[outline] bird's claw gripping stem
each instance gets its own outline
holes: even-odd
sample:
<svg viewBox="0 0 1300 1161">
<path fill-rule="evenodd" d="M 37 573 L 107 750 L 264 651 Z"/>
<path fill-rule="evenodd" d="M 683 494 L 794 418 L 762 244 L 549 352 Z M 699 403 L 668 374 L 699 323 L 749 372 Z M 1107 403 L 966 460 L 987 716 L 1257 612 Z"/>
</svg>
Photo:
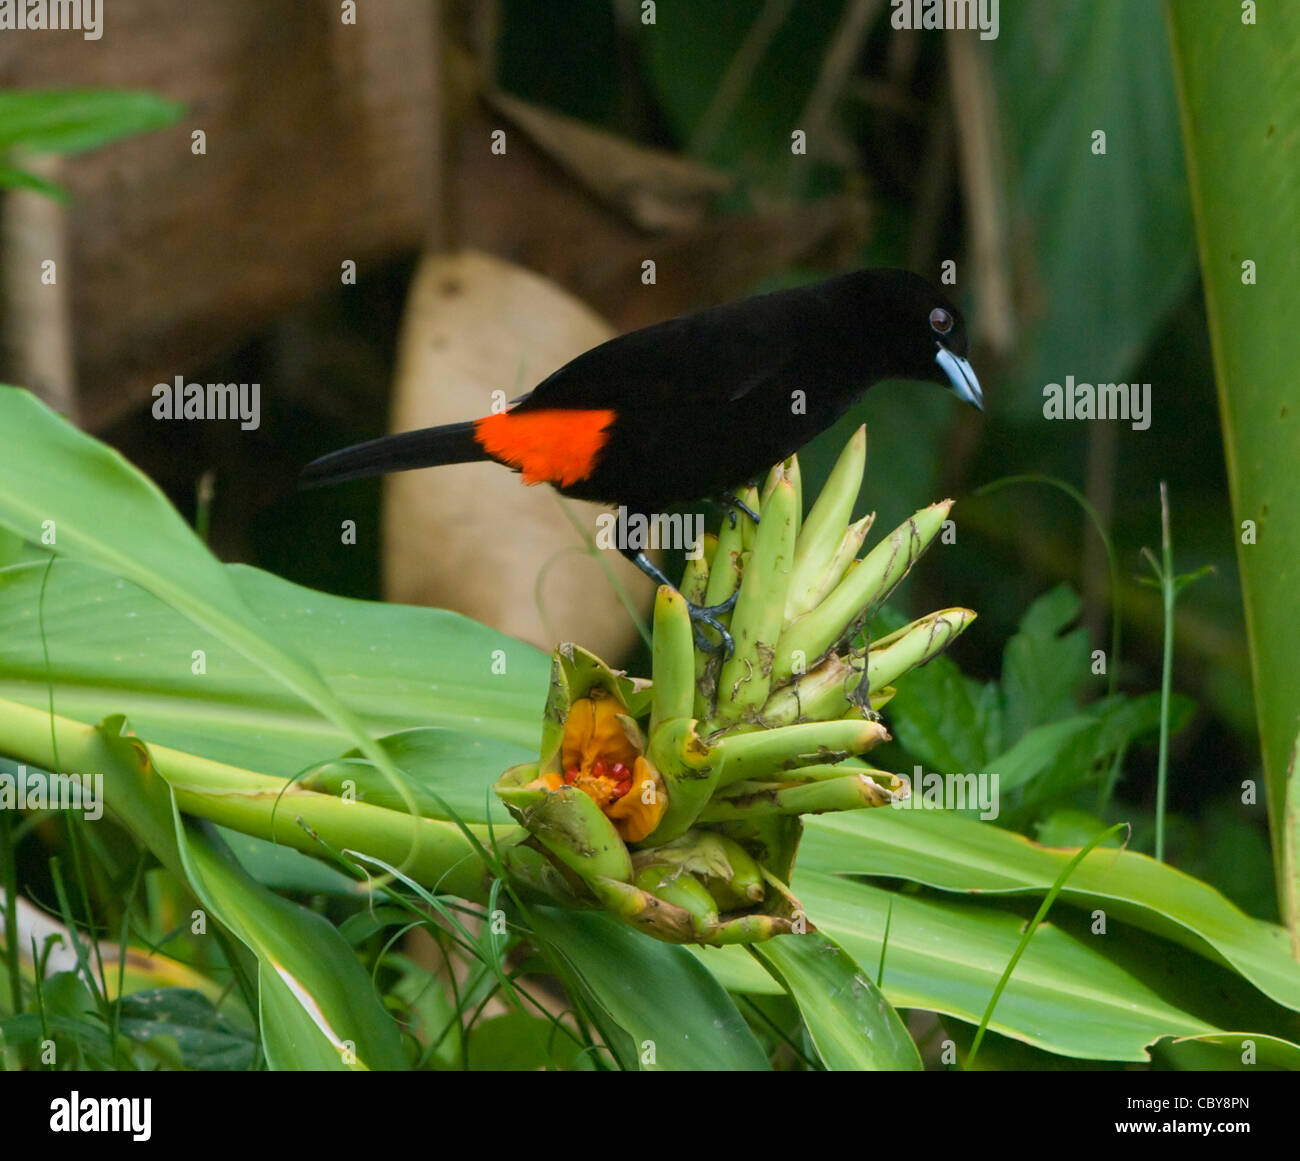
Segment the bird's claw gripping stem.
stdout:
<svg viewBox="0 0 1300 1161">
<path fill-rule="evenodd" d="M 718 619 L 719 614 L 730 612 L 735 605 L 739 594 L 739 589 L 724 602 L 711 606 L 698 606 L 687 601 L 696 646 L 701 652 L 708 653 L 722 652 L 724 661 L 729 660 L 734 652 L 734 641 L 728 630 Z M 720 639 L 716 644 L 701 632 L 701 624 L 718 632 Z"/>
<path fill-rule="evenodd" d="M 740 513 L 746 516 L 757 526 L 760 522 L 760 516 L 735 493 L 725 493 L 719 498 L 721 503 L 729 509 L 728 516 L 731 523 L 731 527 L 735 528 L 736 514 Z"/>
<path fill-rule="evenodd" d="M 718 620 L 719 615 L 732 611 L 739 594 L 739 589 L 724 602 L 711 606 L 700 606 L 686 600 L 692 624 L 696 646 L 704 653 L 723 652 L 724 660 L 730 658 L 734 651 L 734 642 L 726 627 Z M 624 553 L 642 572 L 658 585 L 666 586 L 680 592 L 657 566 L 641 551 Z M 706 626 L 716 631 L 721 639 L 716 644 L 701 632 L 700 625 Z"/>
</svg>

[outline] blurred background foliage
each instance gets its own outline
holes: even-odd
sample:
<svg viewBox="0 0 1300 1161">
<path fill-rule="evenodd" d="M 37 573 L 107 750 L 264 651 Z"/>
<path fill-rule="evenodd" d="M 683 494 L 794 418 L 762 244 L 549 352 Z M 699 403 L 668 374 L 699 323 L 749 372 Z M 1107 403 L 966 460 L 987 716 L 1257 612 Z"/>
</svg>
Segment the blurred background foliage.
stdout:
<svg viewBox="0 0 1300 1161">
<path fill-rule="evenodd" d="M 1078 676 L 1043 720 L 1064 719 L 1107 695 L 1109 675 L 1088 675 L 1087 650 L 1109 649 L 1111 604 L 1105 549 L 1081 508 L 1057 488 L 1022 483 L 980 495 L 978 489 L 1011 474 L 1044 473 L 1077 487 L 1098 511 L 1118 554 L 1124 647 L 1117 688 L 1136 697 L 1158 689 L 1162 643 L 1159 595 L 1136 585 L 1141 547 L 1160 545 L 1159 481 L 1168 480 L 1177 568 L 1215 567 L 1178 605 L 1173 752 L 1168 851 L 1173 864 L 1216 885 L 1251 915 L 1277 918 L 1263 808 L 1241 806 L 1241 781 L 1261 778 L 1234 538 L 1164 9 L 1156 0 L 1077 0 L 1049 5 L 1003 0 L 996 40 L 895 31 L 884 0 L 661 1 L 651 29 L 639 4 L 614 0 L 441 4 L 435 51 L 444 142 L 426 220 L 425 247 L 476 245 L 528 266 L 573 291 L 621 329 L 746 293 L 787 286 L 859 265 L 906 265 L 938 281 L 944 261 L 956 262 L 956 292 L 977 338 L 973 356 L 989 405 L 982 418 L 915 384 L 886 383 L 802 455 L 805 495 L 813 495 L 852 425 L 869 425 L 868 504 L 886 530 L 931 498 L 956 497 L 957 543 L 933 555 L 896 602 L 909 615 L 956 602 L 981 612 L 950 658 L 974 682 L 1007 682 L 1017 632 L 1045 644 L 1034 679 L 1067 662 Z M 369 598 L 381 595 L 379 538 L 366 531 L 352 553 L 307 552 L 360 510 L 362 530 L 378 526 L 379 485 L 300 496 L 294 476 L 314 454 L 383 432 L 398 324 L 420 246 L 405 240 L 360 266 L 357 284 L 292 295 L 174 372 L 196 381 L 262 381 L 263 425 L 250 434 L 214 425 L 180 425 L 161 441 L 142 396 L 154 380 L 127 376 L 117 390 L 132 402 L 106 413 L 97 430 L 160 483 L 184 514 L 194 515 L 199 477 L 214 473 L 209 539 L 218 553 L 336 593 Z M 515 169 L 496 181 L 486 163 L 489 130 L 508 121 L 509 97 L 693 163 L 656 226 L 572 160 L 577 150 L 524 133 L 532 175 L 524 195 Z M 1071 781 L 1015 822 L 1056 841 L 1082 842 L 1103 821 L 1152 816 L 1156 741 L 1149 729 L 1128 750 L 1113 796 Z M 1065 379 L 1151 383 L 1152 426 L 1043 420 L 1042 387 Z M 894 763 L 943 761 L 932 740 L 901 724 Z M 640 285 L 640 260 L 658 262 L 658 286 Z M 1022 622 L 1043 594 L 1052 594 L 1036 627 Z M 791 152 L 792 130 L 807 132 L 807 154 Z M 549 237 L 530 236 L 524 217 L 548 224 Z M 1095 130 L 1106 131 L 1105 155 L 1092 152 Z M 1139 825 L 1134 844 L 1149 851 L 1151 837 Z M 936 665 L 929 679 L 957 680 Z"/>
</svg>

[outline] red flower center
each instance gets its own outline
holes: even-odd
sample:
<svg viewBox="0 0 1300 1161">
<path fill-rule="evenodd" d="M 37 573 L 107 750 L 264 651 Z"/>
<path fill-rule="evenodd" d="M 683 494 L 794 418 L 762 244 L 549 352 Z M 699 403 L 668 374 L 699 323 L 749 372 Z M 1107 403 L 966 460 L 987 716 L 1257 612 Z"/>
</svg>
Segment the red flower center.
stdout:
<svg viewBox="0 0 1300 1161">
<path fill-rule="evenodd" d="M 598 758 L 594 761 L 590 774 L 584 776 L 578 767 L 573 767 L 565 771 L 564 780 L 568 785 L 575 785 L 583 782 L 587 783 L 587 791 L 598 790 L 593 796 L 603 805 L 616 801 L 629 792 L 632 786 L 633 773 L 624 763 L 603 758 Z"/>
</svg>

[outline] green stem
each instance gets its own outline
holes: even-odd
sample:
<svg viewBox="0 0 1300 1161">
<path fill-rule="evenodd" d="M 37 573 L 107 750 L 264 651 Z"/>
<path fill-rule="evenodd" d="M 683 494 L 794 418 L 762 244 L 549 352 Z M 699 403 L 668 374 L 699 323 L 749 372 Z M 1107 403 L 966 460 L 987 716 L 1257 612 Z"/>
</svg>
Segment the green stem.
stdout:
<svg viewBox="0 0 1300 1161">
<path fill-rule="evenodd" d="M 1164 625 L 1157 793 L 1155 827 L 1155 859 L 1164 862 L 1165 820 L 1166 810 L 1171 688 L 1174 631 L 1175 581 L 1173 571 L 1167 483 L 1161 481 L 1162 553 L 1161 587 L 1163 604 Z"/>
<path fill-rule="evenodd" d="M 162 746 L 148 746 L 152 770 L 162 777 L 183 812 L 319 857 L 323 854 L 320 840 L 337 849 L 358 849 L 393 864 L 418 881 L 436 886 L 438 890 L 480 902 L 486 900 L 490 876 L 467 836 L 454 824 L 306 790 L 285 781 Z M 152 850 L 166 850 L 174 845 L 173 836 L 160 833 L 160 823 L 123 798 L 94 727 L 10 701 L 0 700 L 0 751 L 16 760 L 56 771 L 55 749 L 74 771 L 102 773 L 106 807 Z M 479 826 L 470 830 L 485 842 L 488 828 Z"/>
<path fill-rule="evenodd" d="M 5 916 L 4 921 L 6 967 L 10 982 L 11 1000 L 11 1015 L 19 1015 L 22 1011 L 22 988 L 19 967 L 19 942 L 17 916 L 17 892 L 16 845 L 12 840 L 13 818 L 11 811 L 1 811 L 0 816 L 0 870 L 3 874 Z"/>
</svg>

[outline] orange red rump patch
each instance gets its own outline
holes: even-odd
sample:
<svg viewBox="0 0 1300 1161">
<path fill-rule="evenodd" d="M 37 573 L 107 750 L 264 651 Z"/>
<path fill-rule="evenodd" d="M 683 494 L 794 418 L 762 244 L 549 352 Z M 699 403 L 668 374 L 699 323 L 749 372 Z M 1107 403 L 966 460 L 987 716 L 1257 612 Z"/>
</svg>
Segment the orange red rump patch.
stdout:
<svg viewBox="0 0 1300 1161">
<path fill-rule="evenodd" d="M 524 483 L 531 485 L 546 482 L 565 487 L 582 480 L 592 471 L 599 453 L 609 438 L 608 429 L 615 417 L 615 411 L 606 409 L 582 410 L 541 409 L 529 411 L 507 411 L 482 418 L 475 422 L 475 439 L 492 458 L 522 471 Z"/>
</svg>

